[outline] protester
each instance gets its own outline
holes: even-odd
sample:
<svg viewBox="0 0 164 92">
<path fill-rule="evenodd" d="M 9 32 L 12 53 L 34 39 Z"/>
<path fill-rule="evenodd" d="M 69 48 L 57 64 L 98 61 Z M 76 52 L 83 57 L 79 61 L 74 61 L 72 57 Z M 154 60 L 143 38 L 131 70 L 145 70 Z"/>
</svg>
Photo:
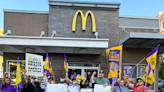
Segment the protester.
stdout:
<svg viewBox="0 0 164 92">
<path fill-rule="evenodd" d="M 76 79 L 74 77 L 72 80 L 72 83 L 69 84 L 69 86 L 79 86 L 79 84 L 78 84 Z"/>
<path fill-rule="evenodd" d="M 1 81 L 0 87 L 2 91 L 3 92 L 18 92 L 17 87 L 16 86 L 12 86 L 11 83 L 11 79 L 10 78 L 6 78 L 6 76 L 8 73 L 9 72 L 5 72 L 3 76 L 2 83 Z"/>
<path fill-rule="evenodd" d="M 92 88 L 94 88 L 94 83 L 91 83 L 90 81 L 89 86 Z M 94 75 L 94 79 L 97 78 L 96 75 Z"/>
<path fill-rule="evenodd" d="M 28 71 L 24 70 L 23 69 L 24 74 L 23 78 L 25 82 L 26 85 L 29 81 L 30 83 L 30 76 L 25 74 L 27 73 L 26 72 Z"/>
<path fill-rule="evenodd" d="M 39 80 L 33 77 L 30 82 L 28 82 L 25 86 L 26 90 L 29 92 L 42 92 L 40 85 L 40 84 L 43 79 L 43 78 L 42 76 L 40 80 Z"/>
<path fill-rule="evenodd" d="M 61 75 L 60 77 L 60 81 L 56 83 L 58 84 L 62 84 L 66 83 L 65 80 L 65 76 Z"/>
<path fill-rule="evenodd" d="M 50 84 L 55 84 L 52 77 L 48 76 L 50 77 L 47 77 L 47 72 L 44 72 L 43 75 L 44 75 L 43 80 L 43 82 L 45 86 L 45 92 L 47 92 L 47 85 Z"/>
<path fill-rule="evenodd" d="M 91 72 L 89 70 L 87 73 L 87 80 L 91 81 L 90 80 L 91 76 Z"/>
<path fill-rule="evenodd" d="M 90 82 L 95 84 L 99 84 L 104 85 L 105 88 L 106 86 L 110 85 L 109 80 L 106 78 L 104 78 L 104 74 L 105 75 L 103 70 L 101 70 L 99 74 L 99 77 L 94 79 L 94 77 L 96 74 L 96 72 L 93 72 Z"/>
<path fill-rule="evenodd" d="M 21 70 L 22 74 L 23 72 L 22 84 L 23 88 L 19 88 L 18 86 L 18 91 L 21 92 L 27 92 L 29 91 L 25 90 L 25 86 L 30 80 L 30 76 L 29 75 L 25 75 L 27 71 L 25 70 Z"/>
<path fill-rule="evenodd" d="M 130 92 L 128 88 L 123 85 L 125 84 L 124 80 L 121 80 L 118 82 L 118 79 L 117 82 L 119 83 L 119 86 L 115 86 L 114 88 L 114 86 L 116 83 L 116 81 L 115 81 L 112 82 L 111 91 L 116 92 Z"/>
<path fill-rule="evenodd" d="M 65 77 L 65 81 L 68 86 L 69 86 L 69 85 L 72 81 L 67 77 Z"/>
<path fill-rule="evenodd" d="M 126 80 L 128 85 L 130 85 L 128 86 L 134 90 L 131 92 L 151 92 L 151 91 L 150 87 L 145 87 L 144 85 L 144 81 L 140 78 L 137 79 L 137 85 L 131 83 L 128 79 L 128 73 L 125 77 Z"/>
</svg>

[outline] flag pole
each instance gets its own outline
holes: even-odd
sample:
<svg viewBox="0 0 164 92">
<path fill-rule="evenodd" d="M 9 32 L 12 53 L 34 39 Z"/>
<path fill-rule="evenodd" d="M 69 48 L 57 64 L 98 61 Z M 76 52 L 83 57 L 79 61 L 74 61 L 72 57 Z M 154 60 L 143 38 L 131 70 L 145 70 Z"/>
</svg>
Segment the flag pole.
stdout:
<svg viewBox="0 0 164 92">
<path fill-rule="evenodd" d="M 135 67 L 131 70 L 133 70 L 142 62 L 146 59 L 145 57 L 141 60 L 140 61 L 137 65 L 133 66 Z"/>
<path fill-rule="evenodd" d="M 146 92 L 145 88 L 147 87 L 147 79 L 148 75 L 149 65 L 150 59 L 149 59 L 147 72 L 146 76 L 146 80 L 145 85 L 144 92 Z"/>
<path fill-rule="evenodd" d="M 52 68 L 52 75 L 55 82 L 55 78 L 54 73 Z M 51 59 L 51 65 L 52 63 L 52 57 Z"/>
</svg>

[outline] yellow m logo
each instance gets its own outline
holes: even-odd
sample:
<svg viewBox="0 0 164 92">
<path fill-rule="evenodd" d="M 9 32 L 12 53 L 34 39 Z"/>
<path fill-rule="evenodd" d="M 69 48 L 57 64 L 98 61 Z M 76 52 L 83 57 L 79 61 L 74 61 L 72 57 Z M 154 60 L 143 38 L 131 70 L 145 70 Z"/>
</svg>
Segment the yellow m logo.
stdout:
<svg viewBox="0 0 164 92">
<path fill-rule="evenodd" d="M 86 12 L 85 17 L 82 11 L 80 10 L 78 10 L 75 14 L 73 20 L 72 27 L 72 31 L 75 32 L 76 28 L 76 23 L 77 17 L 79 13 L 81 14 L 82 24 L 82 30 L 85 31 L 86 29 L 86 24 L 88 15 L 90 14 L 92 19 L 92 32 L 96 32 L 96 25 L 95 18 L 92 12 L 91 10 L 90 12 L 90 10 Z"/>
</svg>

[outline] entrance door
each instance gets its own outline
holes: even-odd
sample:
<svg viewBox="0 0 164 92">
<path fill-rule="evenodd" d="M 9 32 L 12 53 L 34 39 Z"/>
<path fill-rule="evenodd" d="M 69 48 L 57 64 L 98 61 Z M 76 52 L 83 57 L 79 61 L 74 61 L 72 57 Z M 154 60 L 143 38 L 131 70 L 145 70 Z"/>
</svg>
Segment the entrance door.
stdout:
<svg viewBox="0 0 164 92">
<path fill-rule="evenodd" d="M 76 71 L 76 73 L 81 75 L 88 79 L 89 81 L 91 76 L 93 72 L 94 71 L 98 72 L 97 73 L 95 77 L 99 77 L 100 65 L 101 64 L 96 63 L 98 64 L 88 64 L 84 63 L 83 65 L 83 63 L 79 64 L 75 63 L 68 63 L 68 65 L 69 73 L 66 73 L 66 76 L 70 78 L 71 80 L 73 75 Z"/>
</svg>

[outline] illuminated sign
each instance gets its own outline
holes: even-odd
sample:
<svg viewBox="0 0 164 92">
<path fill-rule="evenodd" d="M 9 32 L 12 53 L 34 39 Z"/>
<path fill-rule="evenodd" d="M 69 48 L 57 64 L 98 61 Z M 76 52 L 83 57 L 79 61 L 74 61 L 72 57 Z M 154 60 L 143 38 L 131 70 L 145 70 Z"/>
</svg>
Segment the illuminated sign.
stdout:
<svg viewBox="0 0 164 92">
<path fill-rule="evenodd" d="M 76 11 L 76 12 L 73 19 L 72 27 L 72 31 L 75 32 L 76 28 L 76 23 L 77 17 L 79 14 L 80 13 L 81 14 L 82 24 L 82 30 L 85 31 L 86 29 L 86 24 L 88 15 L 90 14 L 92 19 L 92 32 L 96 32 L 96 24 L 94 14 L 93 14 L 91 10 L 90 12 L 90 10 L 86 12 L 85 17 L 82 11 L 80 10 Z"/>
</svg>

